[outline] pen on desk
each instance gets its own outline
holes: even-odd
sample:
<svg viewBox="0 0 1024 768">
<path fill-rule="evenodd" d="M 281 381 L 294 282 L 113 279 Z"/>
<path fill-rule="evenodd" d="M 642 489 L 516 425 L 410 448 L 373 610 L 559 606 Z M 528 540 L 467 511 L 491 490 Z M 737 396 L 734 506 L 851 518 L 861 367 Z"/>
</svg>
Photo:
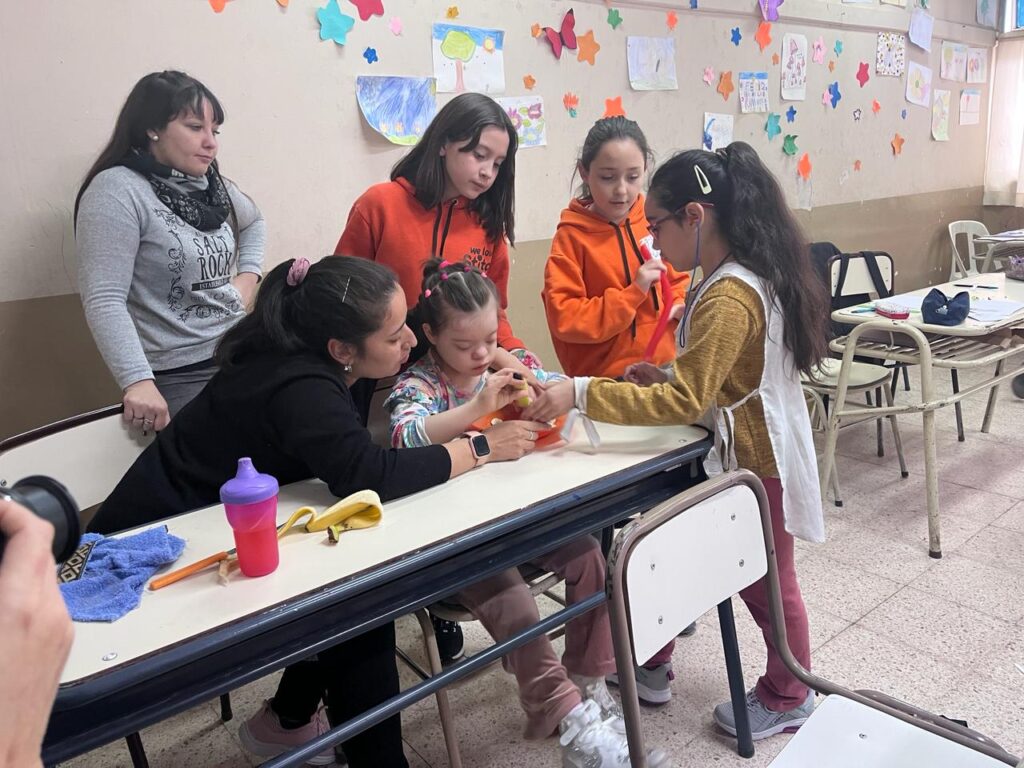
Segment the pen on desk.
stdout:
<svg viewBox="0 0 1024 768">
<path fill-rule="evenodd" d="M 858 307 L 850 310 L 851 313 L 856 314 L 861 314 L 874 313 L 875 311 L 873 307 L 867 306 L 869 307 Z"/>
<path fill-rule="evenodd" d="M 973 284 L 953 283 L 954 287 L 973 288 L 983 289 L 990 290 L 998 290 L 998 286 L 977 284 Z"/>
</svg>

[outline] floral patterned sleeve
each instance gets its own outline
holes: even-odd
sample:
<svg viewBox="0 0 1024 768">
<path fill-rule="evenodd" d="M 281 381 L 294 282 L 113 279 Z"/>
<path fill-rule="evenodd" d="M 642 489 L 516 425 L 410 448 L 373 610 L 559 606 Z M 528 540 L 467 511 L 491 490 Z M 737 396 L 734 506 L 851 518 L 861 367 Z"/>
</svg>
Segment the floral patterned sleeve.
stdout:
<svg viewBox="0 0 1024 768">
<path fill-rule="evenodd" d="M 399 376 L 391 392 L 385 401 L 384 407 L 390 411 L 390 430 L 392 446 L 396 448 L 426 446 L 432 444 L 425 428 L 425 421 L 428 416 L 444 411 L 447 407 L 437 381 L 426 372 L 414 366 Z"/>
<path fill-rule="evenodd" d="M 543 369 L 541 361 L 535 354 L 524 348 L 521 348 L 510 351 L 524 365 L 533 371 L 538 380 L 543 384 L 565 380 L 568 378 L 564 374 L 557 372 L 550 372 Z"/>
</svg>

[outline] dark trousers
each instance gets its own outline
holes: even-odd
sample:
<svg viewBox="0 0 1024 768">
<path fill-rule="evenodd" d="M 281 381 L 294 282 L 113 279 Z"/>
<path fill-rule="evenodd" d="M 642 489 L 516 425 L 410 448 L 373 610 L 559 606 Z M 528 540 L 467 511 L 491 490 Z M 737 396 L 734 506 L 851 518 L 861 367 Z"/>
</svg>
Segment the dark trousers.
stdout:
<svg viewBox="0 0 1024 768">
<path fill-rule="evenodd" d="M 279 717 L 296 722 L 308 722 L 317 710 L 322 697 L 327 704 L 328 717 L 332 725 L 344 723 L 397 694 L 399 690 L 399 680 L 395 657 L 395 631 L 393 623 L 388 623 L 319 653 L 315 660 L 304 660 L 285 669 L 271 706 Z M 408 763 L 403 752 L 400 715 L 396 715 L 354 736 L 342 744 L 350 768 L 408 768 Z"/>
</svg>

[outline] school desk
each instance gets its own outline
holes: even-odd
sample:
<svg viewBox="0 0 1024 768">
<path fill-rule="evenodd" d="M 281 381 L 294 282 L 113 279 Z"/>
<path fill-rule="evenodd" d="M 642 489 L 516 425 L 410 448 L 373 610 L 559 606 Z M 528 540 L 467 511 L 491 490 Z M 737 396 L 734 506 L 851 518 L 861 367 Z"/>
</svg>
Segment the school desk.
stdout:
<svg viewBox="0 0 1024 768">
<path fill-rule="evenodd" d="M 281 539 L 281 564 L 275 573 L 253 580 L 236 575 L 227 586 L 219 583 L 215 568 L 154 592 L 146 590 L 140 607 L 113 623 L 78 623 L 45 740 L 43 756 L 47 764 L 64 760 L 141 729 L 450 594 L 482 578 L 518 564 L 580 536 L 602 529 L 628 515 L 645 511 L 676 493 L 709 447 L 706 431 L 695 427 L 640 428 L 598 425 L 603 442 L 596 452 L 580 437 L 512 462 L 488 464 L 437 487 L 385 504 L 382 523 L 376 528 L 345 532 L 337 545 L 329 545 L 324 534 L 293 533 Z M 217 505 L 165 520 L 170 532 L 189 542 L 176 568 L 231 546 L 231 535 L 222 507 Z M 334 500 L 320 481 L 305 481 L 281 489 L 278 523 L 301 504 L 323 509 Z M 464 675 L 461 665 L 391 700 L 397 711 Z M 379 709 L 351 723 L 356 733 L 392 714 Z M 563 622 L 604 600 L 596 594 L 583 605 L 561 611 Z M 550 620 L 522 634 L 529 639 L 549 629 Z M 503 642 L 505 651 L 524 641 Z M 302 764 L 294 756 L 279 764 Z"/>
<path fill-rule="evenodd" d="M 992 271 L 994 259 L 1014 253 L 1024 252 L 1024 230 L 1019 229 L 990 235 L 974 237 L 974 243 L 988 244 L 989 248 L 986 253 L 981 272 L 986 273 Z"/>
<path fill-rule="evenodd" d="M 843 353 L 836 403 L 844 405 L 849 381 L 849 371 L 855 356 L 920 366 L 921 387 L 919 399 L 912 399 L 914 393 L 900 393 L 901 401 L 892 406 L 872 408 L 834 408 L 831 414 L 824 460 L 820 469 L 823 487 L 831 472 L 839 424 L 870 420 L 890 414 L 921 414 L 923 419 L 924 452 L 930 557 L 941 558 L 941 550 L 935 424 L 935 410 L 958 402 L 968 396 L 988 390 L 988 401 L 981 432 L 988 432 L 994 414 L 999 384 L 1024 372 L 1024 336 L 1024 310 L 997 320 L 981 321 L 970 317 L 957 326 L 943 326 L 924 323 L 920 312 L 912 312 L 907 320 L 890 320 L 879 318 L 865 304 L 832 312 L 832 320 L 856 326 L 849 335 L 835 339 L 830 345 L 834 351 Z M 983 306 L 986 299 L 1007 299 L 1024 303 L 1024 283 L 1008 279 L 1003 273 L 986 273 L 935 286 L 950 297 L 966 289 L 971 295 L 971 308 Z M 994 366 L 994 374 L 979 383 L 948 395 L 937 394 L 933 381 L 933 368 L 964 370 Z M 924 297 L 932 288 L 925 288 L 907 295 Z"/>
</svg>

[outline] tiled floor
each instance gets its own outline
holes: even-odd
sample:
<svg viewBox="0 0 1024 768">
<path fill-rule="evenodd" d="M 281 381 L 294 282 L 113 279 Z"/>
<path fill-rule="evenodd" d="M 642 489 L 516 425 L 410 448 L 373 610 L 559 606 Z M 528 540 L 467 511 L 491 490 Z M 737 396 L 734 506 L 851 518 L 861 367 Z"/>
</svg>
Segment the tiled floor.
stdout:
<svg viewBox="0 0 1024 768">
<path fill-rule="evenodd" d="M 938 413 L 943 560 L 928 559 L 920 418 L 900 417 L 911 477 L 901 480 L 888 436 L 886 458 L 876 457 L 873 426 L 858 427 L 842 433 L 838 459 L 845 504 L 842 509 L 826 505 L 830 541 L 823 545 L 798 544 L 798 570 L 810 617 L 815 671 L 844 684 L 881 690 L 938 713 L 964 719 L 1014 753 L 1024 754 L 1024 670 L 1024 610 L 1024 471 L 1021 466 L 1024 403 L 1003 390 L 991 435 L 979 434 L 984 397 L 964 403 L 967 442 L 957 443 L 952 409 Z M 677 643 L 673 702 L 657 710 L 645 710 L 645 734 L 675 756 L 675 766 L 765 766 L 785 744 L 786 736 L 759 742 L 753 760 L 738 759 L 730 742 L 711 725 L 710 708 L 728 695 L 715 613 L 702 617 L 698 634 Z M 559 766 L 556 742 L 524 742 L 520 736 L 523 720 L 511 678 L 496 668 L 451 693 L 466 768 Z M 236 732 L 239 720 L 221 725 L 215 701 L 142 732 L 152 766 L 244 766 L 259 764 L 241 751 Z M 434 703 L 430 699 L 406 711 L 403 720 L 407 751 L 413 768 L 447 765 Z M 752 682 L 764 658 L 763 642 L 740 602 L 736 602 L 738 629 L 748 680 Z M 274 691 L 276 677 L 263 680 L 233 694 L 234 709 L 243 717 Z M 130 765 L 122 741 L 73 760 L 69 767 Z M 399 643 L 416 655 L 418 641 L 412 620 L 399 623 Z M 468 646 L 472 651 L 488 642 L 478 625 L 467 625 Z"/>
</svg>

